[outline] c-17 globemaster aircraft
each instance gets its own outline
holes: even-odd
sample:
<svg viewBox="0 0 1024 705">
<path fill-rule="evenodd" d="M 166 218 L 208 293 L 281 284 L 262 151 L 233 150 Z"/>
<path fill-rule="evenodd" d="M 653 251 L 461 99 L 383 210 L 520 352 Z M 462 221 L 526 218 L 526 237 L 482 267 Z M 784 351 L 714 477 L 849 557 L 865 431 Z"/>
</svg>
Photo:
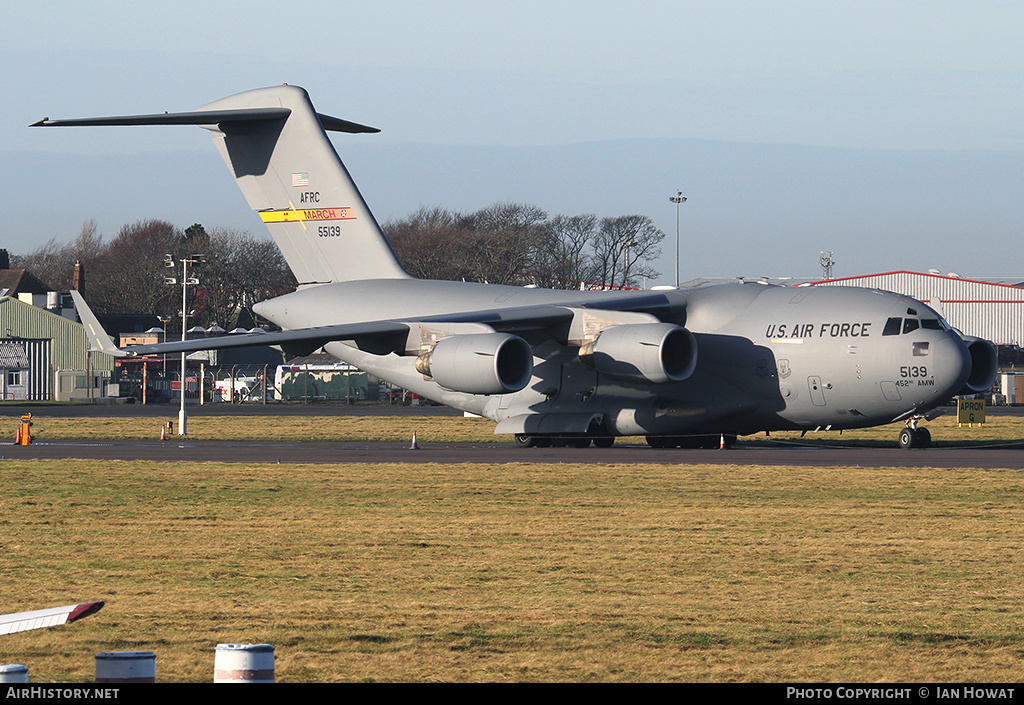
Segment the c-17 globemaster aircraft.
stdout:
<svg viewBox="0 0 1024 705">
<path fill-rule="evenodd" d="M 822 287 L 791 288 L 746 282 L 689 290 L 578 292 L 461 282 L 416 280 L 405 273 L 327 136 L 326 130 L 357 133 L 379 130 L 317 113 L 304 89 L 286 85 L 243 92 L 184 113 L 41 121 L 36 126 L 196 124 L 208 130 L 250 205 L 267 226 L 300 284 L 295 292 L 260 303 L 254 310 L 284 330 L 115 349 L 77 293 L 73 292 L 94 349 L 119 356 L 273 344 L 298 355 L 323 347 L 331 355 L 424 397 L 494 420 L 497 434 L 514 434 L 519 445 L 611 445 L 617 435 L 644 435 L 654 447 L 691 446 L 761 431 L 859 428 L 906 420 L 899 439 L 904 448 L 929 445 L 928 431 L 916 423 L 954 395 L 985 391 L 994 381 L 997 357 L 991 343 L 957 333 L 930 307 L 905 296 L 865 288 Z"/>
</svg>

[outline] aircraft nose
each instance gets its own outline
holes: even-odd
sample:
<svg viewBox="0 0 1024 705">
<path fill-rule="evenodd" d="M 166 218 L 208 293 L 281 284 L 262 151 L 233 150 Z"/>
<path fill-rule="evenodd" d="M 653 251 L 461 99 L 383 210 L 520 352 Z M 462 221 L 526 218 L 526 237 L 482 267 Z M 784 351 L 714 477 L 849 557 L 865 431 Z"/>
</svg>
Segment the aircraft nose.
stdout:
<svg viewBox="0 0 1024 705">
<path fill-rule="evenodd" d="M 932 363 L 937 387 L 944 398 L 957 394 L 963 387 L 971 374 L 971 358 L 967 347 L 961 339 L 955 333 L 947 332 L 938 340 L 933 342 L 934 352 Z"/>
</svg>

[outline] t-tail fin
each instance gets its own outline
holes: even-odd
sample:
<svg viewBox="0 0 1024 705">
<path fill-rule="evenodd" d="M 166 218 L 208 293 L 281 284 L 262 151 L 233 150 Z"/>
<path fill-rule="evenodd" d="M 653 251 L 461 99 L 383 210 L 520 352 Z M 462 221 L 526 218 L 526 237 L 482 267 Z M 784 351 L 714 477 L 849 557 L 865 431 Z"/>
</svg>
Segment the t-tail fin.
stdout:
<svg viewBox="0 0 1024 705">
<path fill-rule="evenodd" d="M 300 284 L 408 277 L 397 260 L 373 216 L 326 135 L 326 130 L 353 132 L 375 132 L 379 130 L 316 113 L 304 88 L 284 85 L 243 92 L 211 103 L 189 113 L 166 113 L 150 115 L 39 121 L 35 126 L 170 124 L 198 124 L 214 133 L 214 141 L 251 207 L 259 213 Z"/>
<path fill-rule="evenodd" d="M 316 114 L 305 89 L 286 85 L 244 92 L 204 106 L 197 111 L 266 108 L 291 110 L 286 118 L 243 124 L 239 130 L 234 123 L 221 123 L 214 129 L 214 141 L 251 207 L 260 214 L 300 283 L 402 277 L 406 276 L 383 236 L 378 225 L 326 135 L 325 129 L 366 132 L 377 130 Z"/>
</svg>

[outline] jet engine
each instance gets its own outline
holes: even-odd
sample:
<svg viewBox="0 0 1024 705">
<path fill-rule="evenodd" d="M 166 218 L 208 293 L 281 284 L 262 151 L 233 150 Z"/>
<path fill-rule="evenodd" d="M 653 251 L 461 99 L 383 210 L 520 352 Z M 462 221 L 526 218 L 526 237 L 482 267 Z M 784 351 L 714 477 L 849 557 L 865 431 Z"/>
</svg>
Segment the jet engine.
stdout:
<svg viewBox="0 0 1024 705">
<path fill-rule="evenodd" d="M 967 346 L 971 361 L 971 371 L 964 386 L 957 394 L 963 395 L 983 392 L 992 386 L 996 378 L 998 365 L 998 355 L 995 347 L 990 341 L 971 336 L 961 336 Z"/>
<path fill-rule="evenodd" d="M 524 339 L 514 335 L 495 332 L 491 333 L 455 335 L 440 339 L 429 352 L 421 354 L 415 364 L 417 372 L 432 378 L 444 389 L 471 394 L 500 394 L 516 392 L 524 388 L 531 379 L 533 367 L 533 356 L 531 347 Z"/>
<path fill-rule="evenodd" d="M 686 329 L 673 324 L 663 323 L 624 324 L 606 328 L 593 340 L 580 348 L 580 357 L 582 361 L 601 372 L 615 377 L 656 384 L 682 381 L 691 375 L 697 363 L 697 346 L 695 337 Z"/>
</svg>

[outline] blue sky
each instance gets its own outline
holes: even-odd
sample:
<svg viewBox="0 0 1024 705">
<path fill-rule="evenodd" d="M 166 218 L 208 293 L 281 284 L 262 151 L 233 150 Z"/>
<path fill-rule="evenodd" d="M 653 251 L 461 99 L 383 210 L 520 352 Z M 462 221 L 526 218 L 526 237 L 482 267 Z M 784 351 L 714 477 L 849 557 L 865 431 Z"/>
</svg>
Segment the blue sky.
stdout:
<svg viewBox="0 0 1024 705">
<path fill-rule="evenodd" d="M 98 2 L 19 3 L 5 10 L 4 70 L 29 118 L 40 111 L 141 108 L 138 103 L 197 105 L 227 93 L 279 82 L 294 82 L 389 123 L 384 140 L 488 144 L 547 144 L 631 137 L 679 137 L 878 148 L 1024 148 L 1022 73 L 1024 69 L 1024 5 L 1012 1 L 864 0 L 858 2 L 709 0 L 705 2 L 453 2 L 207 2 L 143 3 L 116 1 Z"/>
<path fill-rule="evenodd" d="M 381 145 L 560 146 L 611 140 L 689 139 L 866 150 L 949 150 L 1024 151 L 1024 3 L 990 0 L 863 0 L 859 2 L 718 0 L 703 2 L 461 2 L 201 2 L 182 0 L 175 3 L 103 2 L 20 3 L 5 10 L 5 40 L 1 52 L 6 97 L 0 107 L 0 155 L 11 152 L 109 156 L 172 152 L 211 156 L 209 144 L 192 130 L 170 129 L 157 135 L 144 129 L 27 130 L 25 125 L 40 118 L 187 110 L 231 93 L 284 81 L 306 87 L 321 111 L 383 128 L 372 140 Z M 19 241 L 38 244 L 94 214 L 67 214 L 64 222 L 37 219 L 18 233 Z M 39 182 L 15 195 L 28 212 L 49 213 L 61 203 Z M 410 202 L 382 188 L 368 201 L 380 218 L 402 216 L 387 204 Z M 682 164 L 676 182 L 649 183 L 652 193 L 698 190 Z M 162 184 L 154 173 L 153 188 L 181 201 L 195 184 Z M 566 183 L 565 207 L 602 213 L 571 187 Z M 674 229 L 674 211 L 651 214 L 665 230 Z M 122 223 L 101 221 L 101 230 L 112 235 Z M 714 213 L 700 215 L 713 238 Z M 939 232 L 937 243 L 956 236 Z"/>
</svg>

